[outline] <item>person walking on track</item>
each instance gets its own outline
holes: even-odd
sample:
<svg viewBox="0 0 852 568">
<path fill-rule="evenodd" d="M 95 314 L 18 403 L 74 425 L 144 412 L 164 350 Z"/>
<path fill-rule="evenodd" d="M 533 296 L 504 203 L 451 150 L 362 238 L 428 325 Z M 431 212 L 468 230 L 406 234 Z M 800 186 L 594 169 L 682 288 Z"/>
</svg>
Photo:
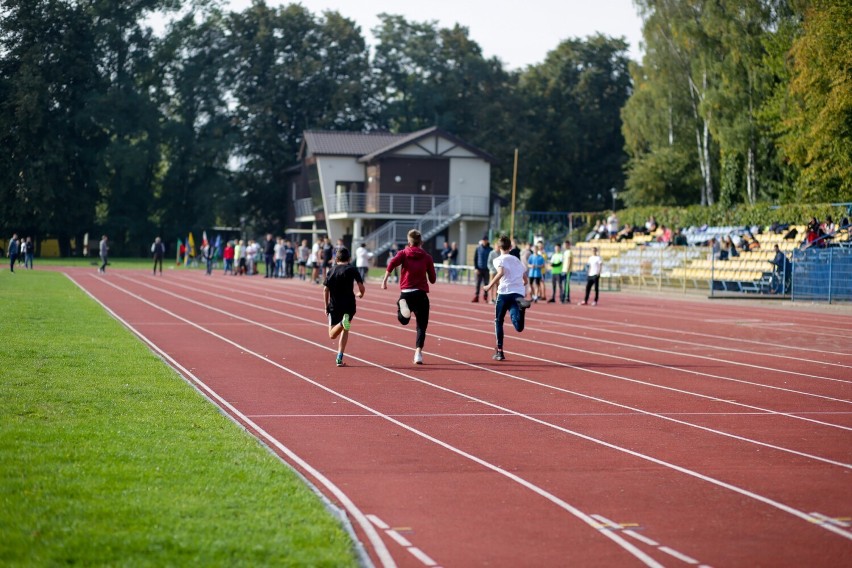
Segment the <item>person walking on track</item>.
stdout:
<svg viewBox="0 0 852 568">
<path fill-rule="evenodd" d="M 602 268 L 602 259 L 598 252 L 598 248 L 594 247 L 592 250 L 592 256 L 587 260 L 588 267 L 586 288 L 584 301 L 579 304 L 582 305 L 587 305 L 592 287 L 594 287 L 595 293 L 594 300 L 591 305 L 596 306 L 599 298 L 599 281 Z"/>
<path fill-rule="evenodd" d="M 383 290 L 387 289 L 387 281 L 398 266 L 402 269 L 399 284 L 401 293 L 397 303 L 397 319 L 403 325 L 408 325 L 413 312 L 416 319 L 416 335 L 415 350 L 413 362 L 418 365 L 423 363 L 422 351 L 424 347 L 429 318 L 430 303 L 428 298 L 429 284 L 436 282 L 436 273 L 432 257 L 422 247 L 422 237 L 419 231 L 412 229 L 407 233 L 408 245 L 389 261 L 381 286 Z"/>
<path fill-rule="evenodd" d="M 503 349 L 504 333 L 503 327 L 506 314 L 509 313 L 515 330 L 519 333 L 523 331 L 525 323 L 525 311 L 530 305 L 530 301 L 525 298 L 526 287 L 529 282 L 527 272 L 520 260 L 509 253 L 512 247 L 510 239 L 506 235 L 499 237 L 499 246 L 502 254 L 494 260 L 494 264 L 497 269 L 496 273 L 485 287 L 486 292 L 497 284 L 497 299 L 495 321 L 496 349 L 492 359 L 499 361 L 505 360 Z"/>
<path fill-rule="evenodd" d="M 329 339 L 339 339 L 336 363 L 338 367 L 344 366 L 343 359 L 350 329 L 352 320 L 356 312 L 356 296 L 353 285 L 357 284 L 359 290 L 357 297 L 362 298 L 366 290 L 360 274 L 356 268 L 350 264 L 350 254 L 348 248 L 341 247 L 336 251 L 335 264 L 326 274 L 323 290 L 324 303 L 329 325 Z"/>
</svg>

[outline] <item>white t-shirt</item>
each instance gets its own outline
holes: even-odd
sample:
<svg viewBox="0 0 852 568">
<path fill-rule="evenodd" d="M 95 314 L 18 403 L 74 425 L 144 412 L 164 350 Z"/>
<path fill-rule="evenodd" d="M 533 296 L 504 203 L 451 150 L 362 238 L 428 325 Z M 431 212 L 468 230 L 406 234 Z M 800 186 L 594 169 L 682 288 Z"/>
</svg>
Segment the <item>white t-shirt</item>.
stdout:
<svg viewBox="0 0 852 568">
<path fill-rule="evenodd" d="M 572 258 L 572 250 L 569 248 L 562 251 L 563 259 L 562 263 L 563 268 L 563 272 L 567 274 L 569 272 L 573 271 Z"/>
<path fill-rule="evenodd" d="M 499 281 L 497 290 L 498 294 L 511 294 L 515 293 L 523 296 L 526 293 L 523 278 L 526 269 L 518 258 L 508 253 L 503 253 L 494 260 L 494 265 L 497 270 L 503 268 L 503 275 Z"/>
<path fill-rule="evenodd" d="M 365 268 L 369 267 L 369 259 L 373 257 L 373 253 L 369 252 L 366 247 L 360 246 L 355 250 L 356 260 L 356 267 L 361 268 Z"/>
<path fill-rule="evenodd" d="M 597 276 L 601 274 L 602 266 L 602 258 L 598 255 L 594 255 L 589 258 L 588 262 L 589 268 L 588 272 L 588 276 Z"/>
</svg>

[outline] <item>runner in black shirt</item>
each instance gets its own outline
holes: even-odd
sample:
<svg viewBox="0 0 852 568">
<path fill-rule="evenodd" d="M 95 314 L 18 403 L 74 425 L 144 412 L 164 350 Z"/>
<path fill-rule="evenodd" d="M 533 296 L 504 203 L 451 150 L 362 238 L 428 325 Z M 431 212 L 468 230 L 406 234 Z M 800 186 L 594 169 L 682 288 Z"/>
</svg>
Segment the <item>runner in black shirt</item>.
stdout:
<svg viewBox="0 0 852 568">
<path fill-rule="evenodd" d="M 350 254 L 348 248 L 340 247 L 337 251 L 334 265 L 328 272 L 325 278 L 323 291 L 325 307 L 329 324 L 329 336 L 332 340 L 339 337 L 339 348 L 336 360 L 337 366 L 344 366 L 343 357 L 348 338 L 351 321 L 355 314 L 356 308 L 356 296 L 352 287 L 357 283 L 359 289 L 358 298 L 362 298 L 365 291 L 365 286 L 358 270 L 350 264 Z"/>
</svg>

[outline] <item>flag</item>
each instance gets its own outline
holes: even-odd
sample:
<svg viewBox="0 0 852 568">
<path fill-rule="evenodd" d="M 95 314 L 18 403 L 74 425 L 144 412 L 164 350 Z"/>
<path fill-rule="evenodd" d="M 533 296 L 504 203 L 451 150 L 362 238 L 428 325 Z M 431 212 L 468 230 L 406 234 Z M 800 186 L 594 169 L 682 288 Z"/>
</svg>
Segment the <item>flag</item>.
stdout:
<svg viewBox="0 0 852 568">
<path fill-rule="evenodd" d="M 221 248 L 222 244 L 221 239 L 221 235 L 217 234 L 214 244 L 213 249 L 214 247 L 214 258 L 220 258 L 221 256 L 222 250 Z"/>
<path fill-rule="evenodd" d="M 176 265 L 180 265 L 181 263 L 181 249 L 183 245 L 182 241 L 179 237 L 177 240 L 176 251 Z"/>
<path fill-rule="evenodd" d="M 191 257 L 194 258 L 195 256 L 195 248 L 194 239 L 192 233 L 190 232 L 187 239 L 187 243 L 185 261 L 185 266 L 187 266 Z"/>
<path fill-rule="evenodd" d="M 208 246 L 209 242 L 206 234 L 206 230 L 203 230 L 202 235 L 202 246 Z"/>
</svg>

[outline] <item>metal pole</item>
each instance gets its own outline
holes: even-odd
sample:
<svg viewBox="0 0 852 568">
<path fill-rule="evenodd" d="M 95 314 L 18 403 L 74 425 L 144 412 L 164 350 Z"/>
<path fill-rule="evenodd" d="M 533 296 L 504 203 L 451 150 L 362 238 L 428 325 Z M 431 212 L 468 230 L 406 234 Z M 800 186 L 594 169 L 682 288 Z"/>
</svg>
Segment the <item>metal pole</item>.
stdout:
<svg viewBox="0 0 852 568">
<path fill-rule="evenodd" d="M 518 149 L 516 148 L 514 152 L 514 162 L 513 173 L 512 192 L 511 213 L 510 228 L 510 239 L 514 240 L 515 212 L 516 193 L 518 162 Z"/>
<path fill-rule="evenodd" d="M 832 283 L 833 259 L 833 255 L 832 248 L 830 247 L 828 248 L 829 256 L 829 260 L 828 283 L 828 303 L 831 304 L 832 302 Z"/>
</svg>

